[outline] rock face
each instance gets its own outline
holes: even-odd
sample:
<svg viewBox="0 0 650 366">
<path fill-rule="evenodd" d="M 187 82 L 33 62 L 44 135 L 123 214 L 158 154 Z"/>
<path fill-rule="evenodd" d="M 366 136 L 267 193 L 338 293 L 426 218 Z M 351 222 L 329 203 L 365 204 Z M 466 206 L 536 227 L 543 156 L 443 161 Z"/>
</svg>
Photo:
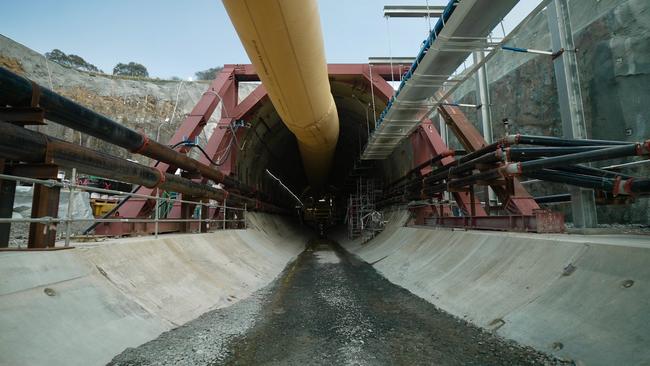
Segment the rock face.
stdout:
<svg viewBox="0 0 650 366">
<path fill-rule="evenodd" d="M 46 60 L 44 56 L 0 34 L 0 66 L 7 68 L 63 95 L 95 111 L 105 115 L 133 129 L 142 131 L 151 138 L 155 139 L 160 126 L 160 142 L 166 143 L 209 86 L 210 81 L 175 81 L 151 79 L 134 79 L 74 70 Z M 141 156 L 135 156 L 120 148 L 54 123 L 38 128 L 44 133 L 125 158 L 131 158 L 147 164 L 149 159 Z M 220 108 L 217 108 L 200 138 L 204 143 L 220 118 Z M 240 89 L 240 97 L 247 95 L 254 87 L 249 84 L 241 84 Z"/>
</svg>

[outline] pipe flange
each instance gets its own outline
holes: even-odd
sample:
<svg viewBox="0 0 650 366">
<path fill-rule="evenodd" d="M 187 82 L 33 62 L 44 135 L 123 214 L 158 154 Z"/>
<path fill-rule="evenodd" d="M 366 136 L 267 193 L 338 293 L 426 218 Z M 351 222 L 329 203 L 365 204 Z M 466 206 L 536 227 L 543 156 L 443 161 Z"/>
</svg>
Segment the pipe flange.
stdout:
<svg viewBox="0 0 650 366">
<path fill-rule="evenodd" d="M 143 137 L 143 142 L 141 146 L 133 150 L 131 150 L 132 153 L 139 154 L 143 151 L 144 151 L 147 146 L 149 145 L 150 141 L 149 137 L 142 133 L 139 134 Z"/>
<path fill-rule="evenodd" d="M 636 150 L 636 154 L 640 156 L 646 155 L 650 155 L 650 140 L 646 140 L 646 141 L 639 143 L 637 143 Z"/>
<path fill-rule="evenodd" d="M 617 195 L 623 192 L 620 192 L 622 178 L 619 176 L 617 176 L 614 180 L 612 191 L 612 193 L 613 197 L 619 196 Z"/>
<path fill-rule="evenodd" d="M 632 190 L 632 184 L 634 180 L 634 178 L 631 178 L 624 181 L 623 188 L 624 192 L 628 195 L 633 195 Z"/>
<path fill-rule="evenodd" d="M 158 167 L 154 167 L 155 171 L 157 172 L 159 177 L 158 178 L 157 182 L 152 186 L 148 186 L 147 188 L 151 188 L 151 189 L 159 187 L 166 182 L 166 174 L 162 169 Z"/>
</svg>

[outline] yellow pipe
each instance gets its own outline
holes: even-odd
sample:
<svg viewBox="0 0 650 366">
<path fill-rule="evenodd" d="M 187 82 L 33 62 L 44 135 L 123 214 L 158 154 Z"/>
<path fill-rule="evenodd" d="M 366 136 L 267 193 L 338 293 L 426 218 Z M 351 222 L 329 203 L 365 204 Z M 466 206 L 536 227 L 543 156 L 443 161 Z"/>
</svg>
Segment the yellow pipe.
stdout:
<svg viewBox="0 0 650 366">
<path fill-rule="evenodd" d="M 327 178 L 338 139 L 339 125 L 337 110 L 330 89 L 317 1 L 313 0 L 223 0 L 224 5 L 246 51 L 268 93 L 273 104 L 283 122 L 296 137 L 307 176 L 313 187 L 320 187 Z"/>
</svg>

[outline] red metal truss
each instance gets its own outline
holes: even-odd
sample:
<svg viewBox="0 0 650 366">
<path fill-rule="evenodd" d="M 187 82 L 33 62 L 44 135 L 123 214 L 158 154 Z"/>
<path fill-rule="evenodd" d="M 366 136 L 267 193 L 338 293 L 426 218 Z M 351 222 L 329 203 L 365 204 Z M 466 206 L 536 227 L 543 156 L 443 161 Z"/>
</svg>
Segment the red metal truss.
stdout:
<svg viewBox="0 0 650 366">
<path fill-rule="evenodd" d="M 370 65 L 366 64 L 328 64 L 328 70 L 329 76 L 335 78 L 356 77 L 369 73 L 369 68 L 372 68 L 372 73 L 385 80 L 392 80 L 399 81 L 401 77 L 401 73 L 410 70 L 411 64 L 395 64 L 391 65 L 385 64 Z M 254 66 L 251 64 L 231 64 L 223 66 L 225 68 L 233 68 L 238 81 L 260 81 Z"/>
<path fill-rule="evenodd" d="M 480 132 L 468 121 L 466 117 L 458 107 L 447 105 L 443 105 L 438 108 L 440 114 L 463 146 L 469 152 L 473 152 L 487 145 L 487 144 Z M 526 215 L 531 215 L 540 208 L 533 198 L 520 183 L 515 177 L 509 188 L 496 184 L 490 185 L 499 198 L 510 212 Z"/>
<path fill-rule="evenodd" d="M 183 122 L 179 128 L 168 142 L 168 145 L 174 145 L 186 139 L 193 140 L 201 133 L 220 101 L 223 101 L 226 110 L 234 110 L 237 103 L 237 97 L 238 89 L 234 74 L 234 67 L 230 66 L 223 69 L 217 76 L 208 89 L 202 96 L 197 104 Z M 120 216 L 127 217 L 139 217 L 145 215 L 152 207 L 152 200 L 130 200 L 120 208 Z M 155 167 L 162 171 L 173 173 L 177 167 L 172 167 L 165 163 L 160 163 Z M 147 195 L 153 194 L 153 190 L 142 186 L 137 193 Z M 188 148 L 181 146 L 178 151 L 187 152 Z M 157 163 L 152 162 L 152 166 Z"/>
<path fill-rule="evenodd" d="M 413 149 L 413 161 L 415 167 L 448 150 L 447 146 L 443 141 L 437 130 L 434 127 L 431 120 L 426 118 L 411 137 L 411 142 Z M 478 216 L 486 216 L 487 214 L 481 205 L 479 201 L 475 200 L 469 192 L 451 192 L 459 207 L 465 215 Z M 456 159 L 452 156 L 448 156 L 440 160 L 439 165 L 446 166 L 452 163 Z M 421 170 L 422 175 L 430 172 L 431 167 L 426 167 Z M 447 210 L 441 208 L 439 214 L 447 215 Z"/>
<path fill-rule="evenodd" d="M 235 169 L 238 148 L 233 148 L 226 157 L 222 156 L 231 141 L 233 130 L 231 128 L 232 122 L 243 119 L 256 110 L 268 97 L 264 86 L 260 85 L 240 103 L 238 103 L 238 83 L 248 81 L 260 81 L 255 69 L 251 64 L 231 64 L 224 67 L 169 141 L 167 145 L 173 145 L 186 139 L 193 140 L 202 132 L 217 106 L 222 102 L 221 118 L 205 147 L 206 154 L 214 161 L 221 160 L 222 164 L 217 168 L 225 175 L 236 174 Z M 385 102 L 393 95 L 393 89 L 386 80 L 399 80 L 401 72 L 407 70 L 411 66 L 397 64 L 391 65 L 345 64 L 330 64 L 328 68 L 331 78 L 338 81 L 351 81 L 366 80 L 371 83 L 375 94 Z M 147 216 L 155 206 L 153 200 L 132 199 L 126 202 L 119 210 L 119 217 L 140 217 Z M 106 223 L 98 226 L 95 232 L 119 235 L 134 232 L 151 231 L 147 225 L 139 225 L 119 223 Z M 157 163 L 157 169 L 171 173 L 176 172 L 176 167 L 163 163 Z M 169 214 L 170 218 L 181 216 L 181 205 L 175 205 Z M 143 187 L 138 190 L 139 194 L 151 195 L 154 190 Z M 210 163 L 207 157 L 201 156 L 198 160 L 206 165 Z M 168 230 L 176 230 L 178 225 L 169 225 Z M 189 148 L 181 146 L 178 151 L 187 152 Z M 214 210 L 213 215 L 219 215 L 219 210 Z M 235 134 L 243 133 L 241 128 Z"/>
</svg>

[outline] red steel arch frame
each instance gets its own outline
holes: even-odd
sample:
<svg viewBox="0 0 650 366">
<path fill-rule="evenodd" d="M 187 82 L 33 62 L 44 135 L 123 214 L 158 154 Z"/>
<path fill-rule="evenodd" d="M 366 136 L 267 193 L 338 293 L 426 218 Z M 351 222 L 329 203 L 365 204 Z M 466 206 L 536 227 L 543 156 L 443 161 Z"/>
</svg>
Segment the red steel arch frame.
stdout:
<svg viewBox="0 0 650 366">
<path fill-rule="evenodd" d="M 249 64 L 229 64 L 224 67 L 169 141 L 167 145 L 173 145 L 185 140 L 194 140 L 204 129 L 220 102 L 222 102 L 221 117 L 206 146 L 206 152 L 214 160 L 218 158 L 217 154 L 227 146 L 233 133 L 230 127 L 233 122 L 245 118 L 267 101 L 268 97 L 264 86 L 260 85 L 242 101 L 238 103 L 238 82 L 259 81 L 255 68 Z M 402 72 L 408 70 L 410 65 L 329 64 L 328 69 L 330 78 L 340 81 L 357 81 L 362 80 L 368 83 L 376 97 L 386 102 L 393 96 L 394 90 L 388 81 L 399 80 Z M 414 154 L 414 166 L 448 149 L 428 118 L 419 126 L 410 139 Z M 450 117 L 445 119 L 468 151 L 473 151 L 486 144 L 479 132 L 467 120 L 458 108 L 445 106 Z M 452 195 L 464 214 L 462 226 L 481 226 L 477 220 L 490 217 L 483 207 L 475 200 L 470 192 L 452 192 Z M 514 194 L 505 193 L 500 198 L 506 202 L 510 210 L 520 216 L 534 217 L 534 212 L 538 207 L 533 198 L 517 183 Z M 153 233 L 153 225 L 133 223 L 112 223 L 99 224 L 95 233 L 111 235 L 126 235 L 134 233 Z M 418 223 L 422 223 L 425 217 L 437 217 L 439 226 L 457 226 L 459 218 L 451 217 L 448 209 L 431 205 L 417 209 Z M 154 206 L 153 200 L 134 200 L 127 201 L 119 210 L 119 216 L 129 218 L 144 217 L 150 214 Z M 226 175 L 236 175 L 237 148 L 233 150 L 219 170 Z M 182 223 L 163 223 L 159 229 L 161 232 L 182 230 Z M 159 163 L 156 168 L 172 174 L 177 168 L 164 163 Z M 174 207 L 168 217 L 174 218 L 183 217 L 180 205 Z M 153 194 L 152 189 L 141 187 L 137 192 L 143 194 Z M 442 159 L 439 164 L 449 164 L 454 158 L 450 156 Z M 200 161 L 207 164 L 208 158 L 201 156 Z M 179 151 L 188 152 L 189 148 L 181 146 Z M 216 216 L 220 213 L 216 210 L 209 215 Z M 467 218 L 471 218 L 471 225 L 467 225 Z"/>
</svg>

